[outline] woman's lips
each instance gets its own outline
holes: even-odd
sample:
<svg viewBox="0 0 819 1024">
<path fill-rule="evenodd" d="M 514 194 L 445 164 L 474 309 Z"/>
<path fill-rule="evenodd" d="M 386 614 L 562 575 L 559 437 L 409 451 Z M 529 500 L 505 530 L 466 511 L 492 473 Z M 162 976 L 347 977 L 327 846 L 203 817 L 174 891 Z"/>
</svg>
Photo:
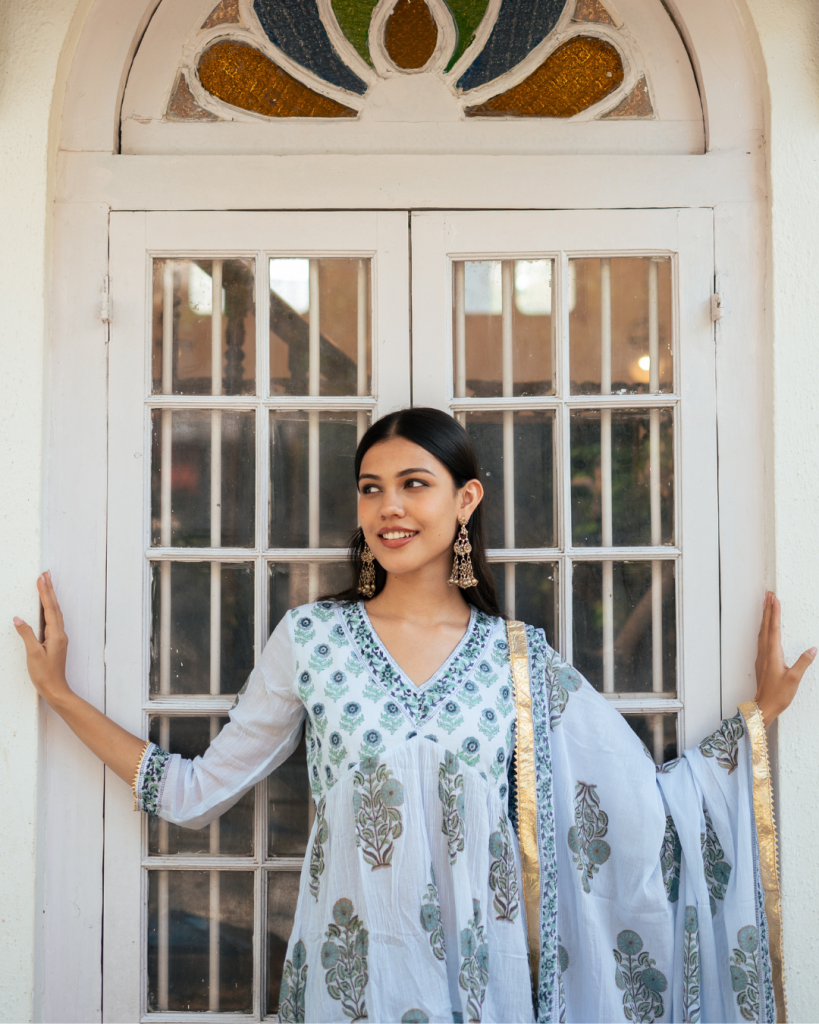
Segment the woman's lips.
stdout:
<svg viewBox="0 0 819 1024">
<path fill-rule="evenodd" d="M 382 534 L 377 535 L 382 544 L 389 549 L 396 549 L 404 546 L 417 536 L 417 531 L 389 531 L 390 535 L 389 537 Z"/>
</svg>

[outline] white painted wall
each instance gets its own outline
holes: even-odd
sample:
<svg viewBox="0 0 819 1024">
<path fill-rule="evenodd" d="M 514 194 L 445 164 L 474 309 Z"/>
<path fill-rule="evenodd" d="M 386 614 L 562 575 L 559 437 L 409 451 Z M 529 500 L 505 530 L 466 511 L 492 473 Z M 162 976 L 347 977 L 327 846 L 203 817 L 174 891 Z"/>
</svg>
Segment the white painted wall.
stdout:
<svg viewBox="0 0 819 1024">
<path fill-rule="evenodd" d="M 17 1022 L 33 1020 L 37 993 L 42 989 L 39 864 L 41 857 L 36 840 L 44 809 L 38 793 L 42 756 L 42 723 L 35 695 L 26 677 L 23 650 L 10 620 L 16 612 L 36 622 L 39 609 L 33 582 L 43 565 L 42 498 L 43 494 L 44 372 L 49 304 L 48 300 L 49 204 L 50 189 L 49 144 L 52 103 L 62 53 L 77 0 L 5 1 L 0 6 L 0 211 L 4 243 L 0 249 L 0 307 L 3 311 L 0 339 L 0 530 L 0 688 L 3 708 L 3 727 L 0 731 L 0 768 L 4 780 L 0 795 L 0 1020 Z"/>
<path fill-rule="evenodd" d="M 819 63 L 819 6 L 812 0 L 746 0 L 756 28 L 767 74 L 770 201 L 768 312 L 772 378 L 772 427 L 768 477 L 772 498 L 769 514 L 769 579 L 784 601 L 785 655 L 794 659 L 809 643 L 819 643 L 819 545 L 816 540 L 819 511 L 819 403 L 816 398 L 816 383 L 819 378 Z M 778 724 L 779 796 L 786 977 L 792 1021 L 816 1021 L 819 940 L 819 827 L 817 782 L 819 775 L 819 678 L 813 669 L 792 709 Z"/>
</svg>

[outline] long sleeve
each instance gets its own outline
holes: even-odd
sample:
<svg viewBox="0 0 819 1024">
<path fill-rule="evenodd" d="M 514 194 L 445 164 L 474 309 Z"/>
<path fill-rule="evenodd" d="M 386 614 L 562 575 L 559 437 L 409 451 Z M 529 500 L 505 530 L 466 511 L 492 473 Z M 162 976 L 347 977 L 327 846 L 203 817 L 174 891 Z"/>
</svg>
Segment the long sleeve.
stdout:
<svg viewBox="0 0 819 1024">
<path fill-rule="evenodd" d="M 253 786 L 286 760 L 298 744 L 305 710 L 296 690 L 295 658 L 288 622 L 285 616 L 271 636 L 237 703 L 229 714 L 230 721 L 209 746 L 204 756 L 188 760 L 150 744 L 141 761 L 136 785 L 137 807 L 180 825 L 196 829 L 203 827 L 230 808 Z"/>
</svg>

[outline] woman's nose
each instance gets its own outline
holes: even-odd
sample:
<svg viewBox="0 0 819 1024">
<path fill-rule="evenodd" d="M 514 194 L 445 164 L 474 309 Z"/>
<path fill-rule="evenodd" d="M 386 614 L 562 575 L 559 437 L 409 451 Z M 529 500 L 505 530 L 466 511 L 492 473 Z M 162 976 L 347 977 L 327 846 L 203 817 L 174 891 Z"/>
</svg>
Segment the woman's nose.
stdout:
<svg viewBox="0 0 819 1024">
<path fill-rule="evenodd" d="M 401 517 L 404 515 L 404 508 L 397 492 L 389 490 L 385 491 L 380 510 L 380 514 L 382 518 Z"/>
</svg>

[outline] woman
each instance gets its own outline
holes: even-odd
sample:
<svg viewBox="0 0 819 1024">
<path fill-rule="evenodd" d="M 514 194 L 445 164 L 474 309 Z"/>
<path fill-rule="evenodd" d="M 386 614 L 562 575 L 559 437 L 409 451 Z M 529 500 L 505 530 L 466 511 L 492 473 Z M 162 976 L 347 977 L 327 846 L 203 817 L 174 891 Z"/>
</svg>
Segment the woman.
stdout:
<svg viewBox="0 0 819 1024">
<path fill-rule="evenodd" d="M 356 455 L 360 527 L 351 546 L 354 583 L 346 593 L 292 610 L 277 626 L 225 727 L 203 757 L 187 762 L 129 734 L 72 693 L 63 676 L 67 641 L 50 576 L 38 580 L 46 621 L 44 644 L 21 619 L 14 622 L 26 644 L 30 677 L 45 700 L 114 772 L 133 784 L 138 807 L 197 829 L 224 812 L 295 750 L 306 718 L 308 768 L 316 810 L 281 987 L 281 1019 L 302 1021 L 775 1020 L 781 1005 L 777 899 L 763 730 L 791 703 L 815 647 L 787 669 L 779 640 L 779 603 L 766 594 L 759 643 L 757 697 L 698 747 L 658 770 L 623 718 L 547 645 L 543 631 L 503 622 L 482 545 L 480 469 L 468 435 L 451 417 L 432 409 L 411 409 L 383 417 L 364 435 Z"/>
</svg>

